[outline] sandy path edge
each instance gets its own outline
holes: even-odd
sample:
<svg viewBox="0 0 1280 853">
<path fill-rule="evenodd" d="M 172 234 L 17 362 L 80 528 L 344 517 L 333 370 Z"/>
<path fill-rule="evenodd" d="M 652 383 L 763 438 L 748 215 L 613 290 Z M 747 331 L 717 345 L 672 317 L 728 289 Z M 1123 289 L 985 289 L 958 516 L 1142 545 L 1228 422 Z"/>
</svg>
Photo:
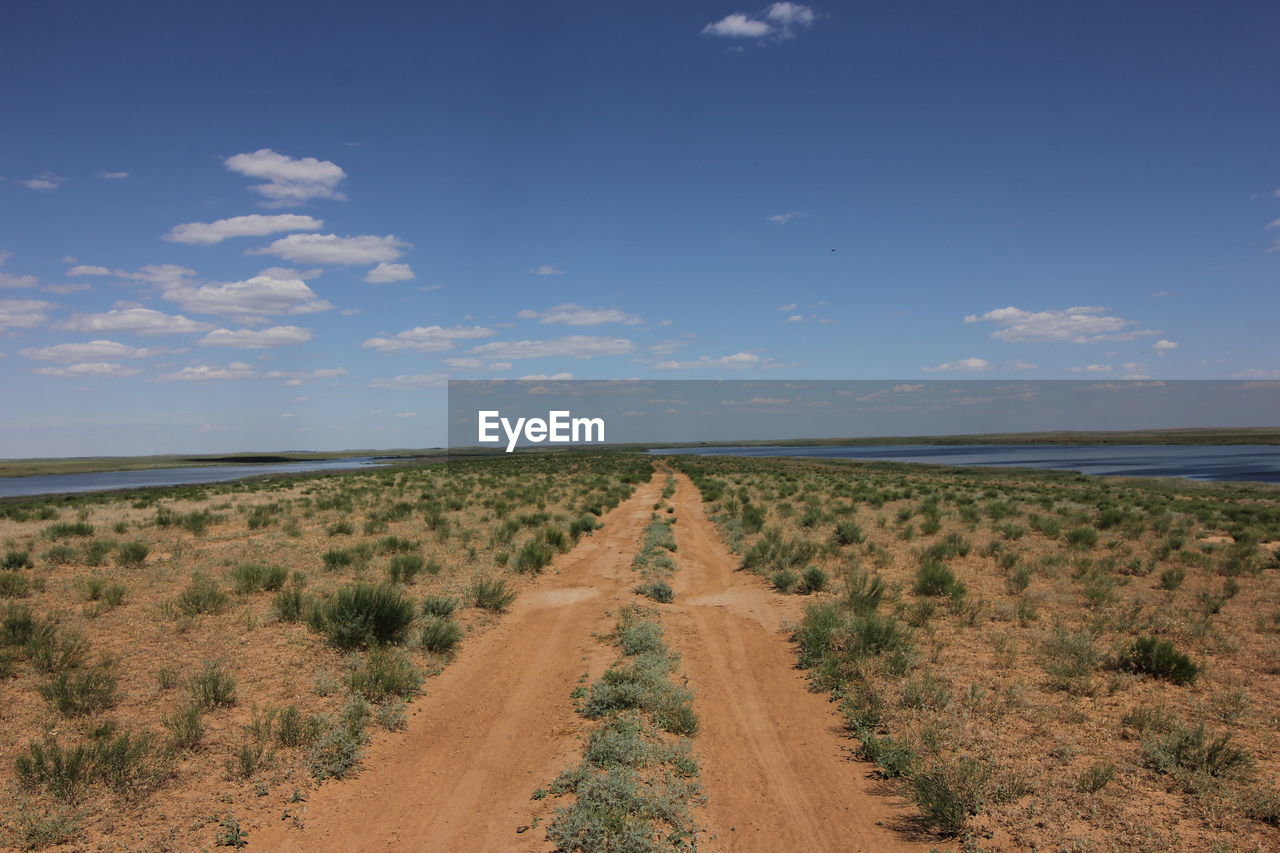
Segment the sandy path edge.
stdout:
<svg viewBox="0 0 1280 853">
<path fill-rule="evenodd" d="M 695 706 L 701 725 L 695 747 L 702 760 L 702 781 L 707 793 L 702 849 L 719 853 L 774 853 L 778 851 L 922 851 L 932 846 L 908 841 L 884 826 L 900 822 L 908 808 L 902 801 L 872 793 L 871 765 L 851 759 L 848 742 L 837 735 L 841 722 L 832 702 L 810 690 L 781 626 L 798 615 L 800 600 L 770 593 L 756 576 L 736 571 L 738 560 L 726 548 L 705 513 L 700 494 L 689 478 L 679 473 L 675 504 L 678 572 L 672 582 L 678 596 L 665 623 L 673 646 L 682 654 L 682 668 L 695 692 Z"/>
</svg>

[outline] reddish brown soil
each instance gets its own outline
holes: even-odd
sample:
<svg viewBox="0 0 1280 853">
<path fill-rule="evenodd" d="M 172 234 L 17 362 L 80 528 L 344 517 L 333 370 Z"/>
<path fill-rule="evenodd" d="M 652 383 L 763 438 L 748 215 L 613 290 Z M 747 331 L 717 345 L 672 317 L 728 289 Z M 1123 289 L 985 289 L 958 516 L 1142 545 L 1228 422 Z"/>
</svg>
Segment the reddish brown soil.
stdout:
<svg viewBox="0 0 1280 853">
<path fill-rule="evenodd" d="M 380 742 L 370 752 L 358 779 L 325 785 L 289 818 L 250 831 L 250 849 L 269 851 L 548 851 L 543 830 L 552 807 L 530 796 L 579 759 L 587 724 L 576 715 L 569 695 L 585 673 L 596 676 L 616 653 L 596 638 L 612 630 L 610 611 L 633 598 L 631 560 L 666 475 L 661 474 L 606 516 L 604 528 L 554 563 L 549 574 L 518 600 L 499 626 L 468 644 L 416 704 L 405 736 Z M 704 515 L 696 489 L 682 476 L 677 494 L 677 604 L 664 608 L 670 641 L 681 653 L 702 727 L 695 744 L 708 797 L 701 848 L 716 851 L 885 851 L 928 848 L 907 842 L 881 824 L 903 817 L 904 805 L 872 793 L 866 765 L 848 759 L 835 732 L 837 717 L 824 698 L 808 691 L 780 628 L 790 615 L 780 597 L 765 592 L 758 579 L 733 573 L 734 563 Z"/>
</svg>

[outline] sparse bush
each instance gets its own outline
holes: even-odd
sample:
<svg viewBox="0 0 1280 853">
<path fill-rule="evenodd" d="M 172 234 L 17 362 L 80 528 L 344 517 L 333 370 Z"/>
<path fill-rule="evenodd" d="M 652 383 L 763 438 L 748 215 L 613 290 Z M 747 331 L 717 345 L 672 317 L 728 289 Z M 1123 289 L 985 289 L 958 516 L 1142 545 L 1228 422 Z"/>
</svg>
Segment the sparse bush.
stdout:
<svg viewBox="0 0 1280 853">
<path fill-rule="evenodd" d="M 1149 766 L 1158 772 L 1168 774 L 1190 774 L 1192 782 L 1196 776 L 1206 776 L 1219 779 L 1228 778 L 1247 778 L 1254 764 L 1247 752 L 1231 744 L 1231 734 L 1225 733 L 1210 737 L 1206 733 L 1202 723 L 1193 727 L 1176 724 L 1167 733 L 1144 737 L 1142 744 Z"/>
<path fill-rule="evenodd" d="M 424 570 L 425 562 L 423 558 L 417 554 L 399 553 L 390 562 L 387 569 L 388 579 L 393 583 L 410 584 Z"/>
<path fill-rule="evenodd" d="M 1159 577 L 1159 588 L 1168 591 L 1177 591 L 1182 585 L 1186 576 L 1185 570 L 1179 567 L 1174 567 L 1163 570 Z"/>
<path fill-rule="evenodd" d="M 146 544 L 139 542 L 123 542 L 116 547 L 116 561 L 121 567 L 135 568 L 142 565 L 149 553 L 149 548 Z"/>
<path fill-rule="evenodd" d="M 201 670 L 188 680 L 187 685 L 193 704 L 198 708 L 209 709 L 234 705 L 236 700 L 236 680 L 225 671 L 220 663 L 215 661 L 207 661 Z"/>
<path fill-rule="evenodd" d="M 1078 776 L 1074 786 L 1075 790 L 1084 793 L 1096 793 L 1112 781 L 1116 772 L 1116 765 L 1106 762 L 1095 762 Z"/>
<path fill-rule="evenodd" d="M 1180 652 L 1168 641 L 1149 636 L 1139 638 L 1120 654 L 1117 664 L 1121 670 L 1145 674 L 1171 681 L 1176 684 L 1185 685 L 1194 681 L 1197 676 L 1199 669 L 1186 654 Z"/>
<path fill-rule="evenodd" d="M 420 645 L 425 651 L 444 654 L 452 652 L 461 640 L 464 634 L 463 628 L 452 619 L 445 616 L 427 616 L 422 623 L 420 637 Z"/>
<path fill-rule="evenodd" d="M 819 567 L 811 565 L 804 570 L 801 580 L 801 590 L 806 593 L 815 593 L 823 591 L 828 584 L 829 578 L 825 571 Z"/>
<path fill-rule="evenodd" d="M 517 572 L 537 574 L 552 561 L 555 551 L 552 545 L 534 540 L 530 540 L 523 545 L 517 553 L 511 569 Z"/>
<path fill-rule="evenodd" d="M 324 633 L 329 644 L 339 649 L 348 650 L 370 645 L 397 644 L 403 641 L 414 618 L 414 603 L 391 585 L 352 584 L 338 589 L 334 595 L 317 606 L 308 620 L 312 628 Z"/>
<path fill-rule="evenodd" d="M 118 683 L 113 664 L 106 659 L 96 666 L 59 673 L 38 688 L 40 695 L 63 716 L 72 717 L 94 714 L 113 706 L 118 699 Z"/>
<path fill-rule="evenodd" d="M 191 751 L 197 750 L 203 740 L 204 730 L 202 708 L 198 705 L 192 704 L 181 707 L 162 717 L 162 724 L 169 733 L 169 742 L 175 749 Z"/>
<path fill-rule="evenodd" d="M 422 602 L 422 612 L 424 616 L 431 616 L 445 618 L 452 616 L 457 608 L 459 602 L 457 598 L 437 595 L 427 595 Z"/>
<path fill-rule="evenodd" d="M 939 562 L 929 561 L 921 564 L 917 570 L 912 590 L 916 595 L 927 596 L 943 596 L 955 599 L 961 598 L 965 593 L 965 586 L 957 578 L 954 572 L 947 566 Z"/>
<path fill-rule="evenodd" d="M 410 660 L 397 650 L 383 647 L 372 648 L 363 663 L 348 675 L 348 685 L 352 692 L 369 701 L 380 702 L 391 696 L 408 696 L 416 694 L 422 683 L 423 676 Z"/>
<path fill-rule="evenodd" d="M 234 591 L 239 594 L 247 594 L 259 591 L 273 591 L 281 589 L 288 577 L 288 569 L 282 566 L 270 565 L 263 565 L 255 563 L 241 563 L 232 568 L 231 575 Z"/>
<path fill-rule="evenodd" d="M 177 606 L 181 613 L 188 616 L 218 612 L 227 606 L 229 599 L 212 577 L 199 571 L 192 575 L 191 584 L 178 595 Z"/>
<path fill-rule="evenodd" d="M 962 757 L 958 761 L 937 763 L 910 777 L 910 792 L 913 800 L 920 809 L 925 822 L 942 836 L 958 836 L 965 830 L 969 818 L 981 813 L 988 797 L 988 789 L 993 770 L 990 763 L 969 757 Z"/>
<path fill-rule="evenodd" d="M 669 603 L 674 600 L 674 592 L 670 585 L 663 581 L 652 581 L 635 587 L 634 591 L 638 594 L 645 596 L 659 603 Z"/>
<path fill-rule="evenodd" d="M 790 569 L 781 569 L 774 572 L 770 575 L 770 582 L 776 590 L 784 594 L 789 594 L 795 590 L 800 582 L 800 576 Z"/>
<path fill-rule="evenodd" d="M 509 589 L 505 580 L 501 579 L 479 579 L 470 587 L 470 596 L 474 606 L 479 608 L 497 612 L 505 611 L 516 598 L 516 592 Z"/>
<path fill-rule="evenodd" d="M 0 569 L 8 571 L 14 571 L 33 568 L 33 564 L 29 554 L 29 552 L 10 549 L 6 551 L 2 561 L 0 561 Z"/>
</svg>

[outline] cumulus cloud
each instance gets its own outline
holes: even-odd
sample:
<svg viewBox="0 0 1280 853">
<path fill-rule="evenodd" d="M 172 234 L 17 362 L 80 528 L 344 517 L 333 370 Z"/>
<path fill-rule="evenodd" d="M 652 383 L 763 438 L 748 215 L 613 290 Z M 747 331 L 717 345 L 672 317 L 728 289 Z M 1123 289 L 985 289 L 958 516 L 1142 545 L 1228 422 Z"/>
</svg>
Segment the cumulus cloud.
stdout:
<svg viewBox="0 0 1280 853">
<path fill-rule="evenodd" d="M 192 320 L 180 314 L 170 315 L 156 310 L 144 308 L 123 308 L 96 314 L 78 314 L 59 326 L 64 329 L 85 332 L 108 332 L 119 331 L 140 334 L 178 334 L 203 332 L 213 328 L 212 324 Z"/>
<path fill-rule="evenodd" d="M 375 264 L 397 260 L 412 245 L 392 235 L 383 236 L 367 235 L 340 237 L 336 235 L 292 234 L 276 240 L 267 246 L 250 250 L 246 254 L 272 254 L 290 262 L 308 264 L 348 265 L 357 264 Z"/>
<path fill-rule="evenodd" d="M 610 356 L 626 354 L 634 351 L 634 344 L 628 339 L 611 337 L 574 335 L 551 340 L 531 340 L 495 342 L 474 347 L 470 353 L 486 357 L 511 360 L 548 357 L 567 357 L 586 359 L 598 356 Z"/>
<path fill-rule="evenodd" d="M 262 349 L 302 343 L 311 340 L 313 336 L 310 330 L 295 326 L 277 326 L 260 330 L 251 330 L 247 329 L 233 330 L 222 328 L 211 331 L 197 342 L 203 345 L 214 346 L 225 346 L 246 349 Z"/>
<path fill-rule="evenodd" d="M 636 325 L 643 322 L 642 318 L 615 308 L 592 308 L 571 303 L 565 303 L 553 307 L 544 312 L 539 312 L 527 309 L 518 312 L 517 316 L 524 319 L 535 319 L 544 324 L 560 324 L 576 326 L 594 326 L 608 324 Z"/>
<path fill-rule="evenodd" d="M 368 339 L 362 343 L 362 347 L 388 353 L 405 351 L 434 352 L 451 349 L 456 345 L 457 341 L 489 337 L 497 333 L 493 329 L 477 326 L 465 326 L 443 327 L 435 325 L 424 327 L 418 327 L 401 332 L 389 337 L 381 336 Z"/>
<path fill-rule="evenodd" d="M 224 366 L 212 365 L 198 365 L 190 366 L 174 372 L 160 375 L 160 379 L 166 381 L 224 381 L 254 378 L 258 375 L 249 364 L 236 361 Z"/>
<path fill-rule="evenodd" d="M 448 379 L 447 374 L 441 373 L 433 374 L 419 374 L 403 375 L 387 378 L 375 378 L 370 382 L 370 386 L 377 389 L 390 390 L 417 390 L 426 388 L 441 387 L 445 385 Z"/>
<path fill-rule="evenodd" d="M 33 373 L 49 376 L 80 378 L 100 377 L 111 378 L 132 376 L 142 372 L 137 368 L 130 368 L 118 363 L 102 362 L 75 363 L 65 367 L 43 367 L 34 369 Z"/>
<path fill-rule="evenodd" d="M 767 216 L 767 220 L 775 224 L 785 224 L 795 218 L 801 217 L 803 213 L 799 211 L 795 211 L 786 213 Z"/>
<path fill-rule="evenodd" d="M 989 322 L 996 326 L 996 331 L 992 332 L 991 337 L 1010 342 L 1054 342 L 1089 343 L 1105 341 L 1127 341 L 1158 334 L 1155 330 L 1133 329 L 1136 323 L 1119 317 L 1103 315 L 1105 308 L 1094 306 L 1079 306 L 1058 310 L 1034 312 L 1008 306 L 979 315 L 970 315 L 964 318 L 965 323 Z"/>
<path fill-rule="evenodd" d="M 373 284 L 381 284 L 412 280 L 416 278 L 409 264 L 392 264 L 381 262 L 366 274 L 363 281 Z"/>
<path fill-rule="evenodd" d="M 30 179 L 19 181 L 19 183 L 29 189 L 37 191 L 47 191 L 56 190 L 66 179 L 52 173 L 44 172 Z"/>
<path fill-rule="evenodd" d="M 114 275 L 113 271 L 105 267 L 93 265 L 75 265 L 68 270 L 67 274 L 71 276 L 83 276 L 87 275 L 102 276 L 110 276 Z"/>
<path fill-rule="evenodd" d="M 46 312 L 57 306 L 53 303 L 39 300 L 0 300 L 0 328 L 33 328 L 48 320 Z"/>
<path fill-rule="evenodd" d="M 271 149 L 260 149 L 254 152 L 238 154 L 227 158 L 224 163 L 228 170 L 265 182 L 250 188 L 265 197 L 264 206 L 271 207 L 294 206 L 315 198 L 345 200 L 345 196 L 335 189 L 347 174 L 335 163 L 310 157 L 297 159 L 278 153 Z"/>
<path fill-rule="evenodd" d="M 707 369 L 745 369 L 772 366 L 772 360 L 763 358 L 753 353 L 745 352 L 739 352 L 729 355 L 715 358 L 703 356 L 695 360 L 680 361 L 674 360 L 661 361 L 653 365 L 653 369 L 662 370 Z"/>
<path fill-rule="evenodd" d="M 973 357 L 944 363 L 935 366 L 921 368 L 927 372 L 950 371 L 961 371 L 980 372 L 992 370 L 995 366 L 990 362 L 984 359 Z"/>
<path fill-rule="evenodd" d="M 223 219 L 212 222 L 192 222 L 175 226 L 162 238 L 170 242 L 198 245 L 213 245 L 230 238 L 247 236 L 258 237 L 280 232 L 297 231 L 316 231 L 323 227 L 324 221 L 307 215 L 290 214 L 268 215 L 252 214 Z"/>
<path fill-rule="evenodd" d="M 263 276 L 256 276 L 244 281 L 221 284 L 209 284 L 196 287 L 186 286 L 171 288 L 162 292 L 163 298 L 178 303 L 183 309 L 194 313 L 236 316 L 263 316 L 285 314 L 294 315 L 315 313 L 332 309 L 333 305 L 317 296 L 306 283 L 298 279 L 282 279 Z"/>
<path fill-rule="evenodd" d="M 41 348 L 27 348 L 19 351 L 20 355 L 30 359 L 63 362 L 81 362 L 93 360 L 110 360 L 144 358 L 163 354 L 167 350 L 155 348 L 139 348 L 107 340 L 95 340 L 83 343 L 67 343 Z"/>
<path fill-rule="evenodd" d="M 27 289 L 37 287 L 39 283 L 37 276 L 32 275 L 18 275 L 6 273 L 0 273 L 0 288 L 13 289 Z"/>
<path fill-rule="evenodd" d="M 532 274 L 545 276 L 548 275 L 558 275 L 563 274 L 564 271 L 553 266 L 543 264 L 530 271 Z"/>
<path fill-rule="evenodd" d="M 555 381 L 572 380 L 575 376 L 567 371 L 554 374 L 532 374 L 519 377 L 520 380 L 529 381 L 529 380 L 548 381 Z"/>
<path fill-rule="evenodd" d="M 704 27 L 703 34 L 717 37 L 762 39 L 766 37 L 784 39 L 793 37 L 799 29 L 811 27 L 817 17 L 810 7 L 790 2 L 775 2 L 766 9 L 762 19 L 742 13 L 734 13 Z"/>
<path fill-rule="evenodd" d="M 1179 344 L 1170 340 L 1162 339 L 1156 341 L 1153 345 L 1153 349 L 1157 351 L 1158 354 L 1163 355 L 1164 353 L 1172 350 L 1178 348 Z"/>
</svg>

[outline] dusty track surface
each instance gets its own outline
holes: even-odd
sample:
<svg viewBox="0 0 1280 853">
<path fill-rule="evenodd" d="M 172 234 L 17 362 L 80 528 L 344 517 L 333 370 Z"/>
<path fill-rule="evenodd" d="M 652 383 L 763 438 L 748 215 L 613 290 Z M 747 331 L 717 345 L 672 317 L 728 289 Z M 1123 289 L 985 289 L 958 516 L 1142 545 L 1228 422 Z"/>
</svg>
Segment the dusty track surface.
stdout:
<svg viewBox="0 0 1280 853">
<path fill-rule="evenodd" d="M 496 628 L 465 643 L 456 661 L 429 683 L 403 736 L 383 739 L 371 750 L 357 779 L 325 785 L 297 813 L 300 826 L 286 820 L 252 831 L 249 849 L 267 851 L 460 851 L 549 851 L 543 831 L 549 808 L 529 795 L 579 759 L 585 730 L 568 697 L 585 671 L 596 677 L 616 653 L 594 637 L 612 630 L 611 610 L 631 599 L 635 576 L 629 566 L 666 475 L 660 474 L 606 516 L 604 528 L 555 561 L 549 574 L 521 596 Z M 700 848 L 709 851 L 870 851 L 925 850 L 877 824 L 902 818 L 901 804 L 870 793 L 868 766 L 849 759 L 835 730 L 839 720 L 823 697 L 809 692 L 780 627 L 794 612 L 794 603 L 766 591 L 757 579 L 733 571 L 735 563 L 706 518 L 696 489 L 681 475 L 677 495 L 677 603 L 663 608 L 670 639 L 682 654 L 702 728 L 695 744 L 708 797 Z"/>
<path fill-rule="evenodd" d="M 695 708 L 701 724 L 696 746 L 702 761 L 702 779 L 708 798 L 703 849 L 718 851 L 848 851 L 925 850 L 930 846 L 908 843 L 880 824 L 902 822 L 905 804 L 871 793 L 870 765 L 850 759 L 847 741 L 838 736 L 840 720 L 826 697 L 810 692 L 782 630 L 783 621 L 799 616 L 801 597 L 784 597 L 768 591 L 757 577 L 734 570 L 738 562 L 721 542 L 692 483 L 681 474 L 675 498 L 679 572 L 672 582 L 678 596 L 666 623 L 671 643 L 681 652 L 683 670 L 695 692 Z"/>
</svg>

